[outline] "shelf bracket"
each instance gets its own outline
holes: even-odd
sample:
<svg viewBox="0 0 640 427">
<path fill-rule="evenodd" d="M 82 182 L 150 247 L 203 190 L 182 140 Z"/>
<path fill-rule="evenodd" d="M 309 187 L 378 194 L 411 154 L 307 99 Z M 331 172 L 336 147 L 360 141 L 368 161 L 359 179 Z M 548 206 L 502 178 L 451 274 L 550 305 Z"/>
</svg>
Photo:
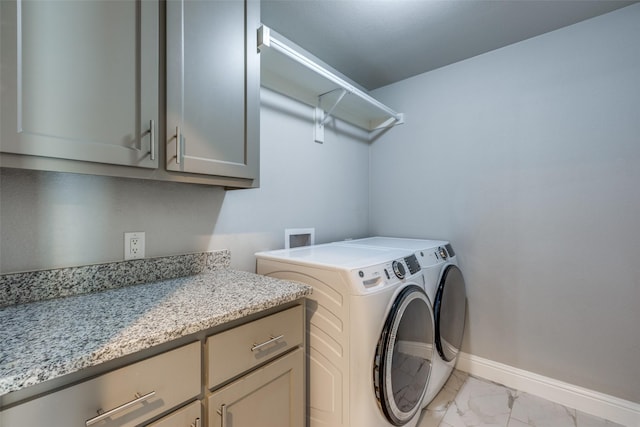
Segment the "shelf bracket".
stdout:
<svg viewBox="0 0 640 427">
<path fill-rule="evenodd" d="M 320 143 L 324 143 L 324 127 L 330 119 L 331 115 L 336 107 L 349 92 L 348 90 L 339 88 L 335 90 L 340 90 L 341 92 L 338 98 L 327 112 L 324 111 L 321 105 L 323 96 L 324 96 L 335 91 L 329 92 L 318 96 L 318 105 L 315 109 L 314 126 L 314 138 L 315 142 Z"/>
</svg>

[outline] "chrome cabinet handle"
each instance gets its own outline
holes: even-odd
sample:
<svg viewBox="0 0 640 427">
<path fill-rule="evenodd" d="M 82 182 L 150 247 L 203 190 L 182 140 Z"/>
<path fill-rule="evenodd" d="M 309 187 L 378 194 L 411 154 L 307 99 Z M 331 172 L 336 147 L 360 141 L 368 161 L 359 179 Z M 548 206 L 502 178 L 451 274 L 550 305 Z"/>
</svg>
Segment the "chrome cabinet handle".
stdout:
<svg viewBox="0 0 640 427">
<path fill-rule="evenodd" d="M 156 156 L 155 141 L 155 122 L 152 118 L 152 120 L 150 120 L 150 157 L 151 160 L 155 160 Z"/>
<path fill-rule="evenodd" d="M 194 423 L 191 424 L 190 427 L 201 427 L 201 425 L 200 418 L 196 418 L 194 422 Z"/>
<path fill-rule="evenodd" d="M 260 344 L 255 344 L 251 347 L 251 351 L 253 352 L 258 350 L 265 346 L 266 346 L 279 340 L 283 338 L 284 336 L 285 335 L 280 335 L 276 337 L 271 336 L 270 339 Z"/>
<path fill-rule="evenodd" d="M 142 402 L 154 396 L 156 393 L 155 391 L 151 391 L 151 392 L 141 396 L 139 393 L 136 393 L 134 400 L 128 402 L 108 411 L 104 412 L 102 410 L 98 410 L 99 415 L 86 421 L 86 427 L 90 426 L 110 417 L 115 414 L 132 406 Z"/>
<path fill-rule="evenodd" d="M 176 164 L 180 164 L 181 140 L 182 138 L 181 132 L 181 130 L 179 126 L 178 125 L 176 128 Z"/>
<path fill-rule="evenodd" d="M 226 427 L 227 425 L 227 409 L 226 404 L 222 404 L 220 408 L 217 412 L 221 417 L 221 427 Z"/>
</svg>

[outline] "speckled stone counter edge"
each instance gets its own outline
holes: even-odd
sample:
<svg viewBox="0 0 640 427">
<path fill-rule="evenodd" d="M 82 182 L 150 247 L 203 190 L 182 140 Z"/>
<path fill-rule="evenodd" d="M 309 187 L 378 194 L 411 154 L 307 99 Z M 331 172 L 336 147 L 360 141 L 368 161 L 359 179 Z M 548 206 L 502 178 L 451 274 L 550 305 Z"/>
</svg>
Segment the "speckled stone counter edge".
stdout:
<svg viewBox="0 0 640 427">
<path fill-rule="evenodd" d="M 217 251 L 152 258 L 56 269 L 4 274 L 0 275 L 0 307 L 89 293 L 198 274 L 230 267 L 230 250 Z"/>
</svg>

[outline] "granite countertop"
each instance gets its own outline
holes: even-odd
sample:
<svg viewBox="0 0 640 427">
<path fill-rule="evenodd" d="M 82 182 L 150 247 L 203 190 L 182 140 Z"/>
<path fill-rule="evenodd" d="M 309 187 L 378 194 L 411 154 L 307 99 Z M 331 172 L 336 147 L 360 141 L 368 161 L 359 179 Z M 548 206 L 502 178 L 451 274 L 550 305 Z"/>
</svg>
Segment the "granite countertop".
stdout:
<svg viewBox="0 0 640 427">
<path fill-rule="evenodd" d="M 80 295 L 8 306 L 0 309 L 0 396 L 142 350 L 310 295 L 313 289 L 309 286 L 245 272 L 222 268 L 187 277 L 176 278 Z"/>
</svg>

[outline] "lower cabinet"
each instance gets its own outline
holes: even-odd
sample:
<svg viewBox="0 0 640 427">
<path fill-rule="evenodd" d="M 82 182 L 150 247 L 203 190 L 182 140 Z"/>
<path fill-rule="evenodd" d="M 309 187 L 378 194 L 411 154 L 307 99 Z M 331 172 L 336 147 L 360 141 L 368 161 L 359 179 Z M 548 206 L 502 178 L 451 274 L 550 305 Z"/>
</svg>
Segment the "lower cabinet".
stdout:
<svg viewBox="0 0 640 427">
<path fill-rule="evenodd" d="M 298 305 L 293 307 L 208 337 L 206 341 L 205 366 L 207 390 L 206 398 L 208 427 L 303 427 L 305 423 L 304 332 L 304 306 Z"/>
<path fill-rule="evenodd" d="M 214 389 L 237 376 L 302 345 L 304 337 L 303 306 L 297 306 L 208 337 L 206 341 L 207 354 L 206 358 L 207 388 Z"/>
<path fill-rule="evenodd" d="M 304 407 L 304 356 L 303 349 L 299 348 L 211 394 L 207 401 L 208 427 L 303 427 L 305 422 Z"/>
<path fill-rule="evenodd" d="M 305 320 L 304 304 L 300 304 L 217 333 L 215 329 L 198 333 L 193 342 L 98 376 L 0 410 L 0 427 L 42 426 L 62 427 L 304 427 L 306 399 L 304 342 Z"/>
<path fill-rule="evenodd" d="M 92 379 L 2 411 L 0 417 L 2 427 L 44 426 L 57 427 L 130 427 L 137 426 L 198 396 L 201 391 L 201 346 L 199 341 L 190 344 L 116 370 Z"/>
</svg>

